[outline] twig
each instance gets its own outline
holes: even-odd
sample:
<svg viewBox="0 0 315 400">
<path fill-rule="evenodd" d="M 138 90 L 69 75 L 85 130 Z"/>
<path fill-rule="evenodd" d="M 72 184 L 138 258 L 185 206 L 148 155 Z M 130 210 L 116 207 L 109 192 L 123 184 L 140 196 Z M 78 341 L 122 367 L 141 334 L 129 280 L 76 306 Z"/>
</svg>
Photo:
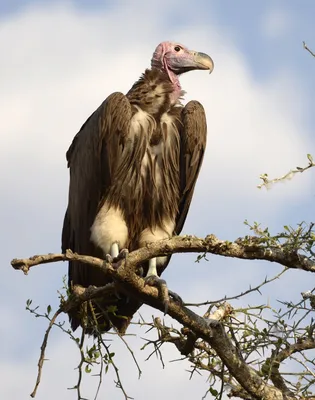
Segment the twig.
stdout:
<svg viewBox="0 0 315 400">
<path fill-rule="evenodd" d="M 83 349 L 83 347 L 85 339 L 85 331 L 83 327 L 80 340 L 80 342 L 76 344 L 78 345 L 80 352 L 80 361 L 78 367 L 77 367 L 79 372 L 78 373 L 78 379 L 77 383 L 73 389 L 75 389 L 77 390 L 78 400 L 80 400 L 82 399 L 81 394 L 81 390 L 82 372 L 82 368 L 85 361 L 85 357 Z"/>
<path fill-rule="evenodd" d="M 260 293 L 260 289 L 265 285 L 275 280 L 280 278 L 280 276 L 284 274 L 288 269 L 289 268 L 284 268 L 280 273 L 273 277 L 269 279 L 266 278 L 262 283 L 253 288 L 251 288 L 243 292 L 238 295 L 227 297 L 222 298 L 218 300 L 208 301 L 203 302 L 199 303 L 189 303 L 185 302 L 185 306 L 192 306 L 197 307 L 206 305 L 210 305 L 222 303 L 223 301 L 227 301 L 236 300 L 250 293 L 257 291 Z"/>
<path fill-rule="evenodd" d="M 117 329 L 116 332 L 121 340 L 122 340 L 126 347 L 130 353 L 138 370 L 138 378 L 139 380 L 142 374 L 142 372 L 141 370 L 138 362 L 133 351 L 132 350 L 125 339 L 123 338 L 122 334 L 119 333 Z"/>
<path fill-rule="evenodd" d="M 299 352 L 301 352 L 305 350 L 315 349 L 315 340 L 311 339 L 302 339 L 298 341 L 298 342 L 291 345 L 287 348 L 278 352 L 276 359 L 280 364 L 282 362 L 293 354 Z"/>
<path fill-rule="evenodd" d="M 289 358 L 292 354 L 306 350 L 315 349 L 315 341 L 312 339 L 303 339 L 296 343 L 290 345 L 284 349 L 279 351 L 274 350 L 272 356 L 267 358 L 262 368 L 269 371 L 269 376 L 274 385 L 285 395 L 294 396 L 287 386 L 279 370 L 281 364 L 285 359 Z"/>
<path fill-rule="evenodd" d="M 54 315 L 50 321 L 49 325 L 45 333 L 43 341 L 41 347 L 40 357 L 38 363 L 38 372 L 35 386 L 33 391 L 30 395 L 33 399 L 36 395 L 37 389 L 40 383 L 41 379 L 42 370 L 45 359 L 45 352 L 47 345 L 49 334 L 53 325 L 54 325 L 57 318 L 62 312 L 62 308 L 59 308 Z"/>
<path fill-rule="evenodd" d="M 100 369 L 99 374 L 100 377 L 97 389 L 95 395 L 94 400 L 97 400 L 98 395 L 102 384 L 104 364 L 103 357 L 101 357 Z M 98 340 L 98 345 L 100 349 L 100 344 Z M 101 352 L 100 353 L 101 355 Z"/>
<path fill-rule="evenodd" d="M 103 345 L 103 348 L 105 348 L 108 358 L 108 361 L 113 367 L 116 375 L 117 381 L 115 382 L 117 387 L 122 390 L 123 394 L 124 394 L 125 400 L 132 399 L 130 396 L 128 396 L 124 388 L 120 377 L 119 370 L 114 361 L 111 353 L 109 350 L 109 346 L 106 345 L 101 335 L 99 335 L 98 338 L 99 342 Z"/>
<path fill-rule="evenodd" d="M 259 178 L 264 182 L 256 187 L 260 189 L 263 187 L 267 187 L 265 188 L 270 189 L 271 185 L 278 182 L 283 182 L 286 180 L 291 180 L 294 176 L 295 174 L 304 172 L 309 169 L 315 166 L 315 162 L 314 162 L 312 157 L 309 153 L 307 156 L 309 163 L 306 167 L 296 167 L 296 169 L 293 169 L 284 175 L 278 178 L 276 178 L 269 180 L 268 175 L 269 174 L 261 174 Z"/>
<path fill-rule="evenodd" d="M 225 367 L 223 363 L 222 365 L 221 374 L 221 384 L 220 391 L 218 399 L 221 400 L 223 396 L 224 386 L 225 382 L 224 384 L 224 371 Z"/>
<path fill-rule="evenodd" d="M 303 361 L 296 358 L 297 357 L 292 357 L 292 359 L 293 359 L 302 365 L 308 372 L 313 378 L 315 378 L 315 374 Z"/>
<path fill-rule="evenodd" d="M 303 41 L 303 45 L 304 49 L 308 51 L 313 57 L 315 57 L 315 53 L 309 49 L 305 42 L 306 41 Z"/>
</svg>

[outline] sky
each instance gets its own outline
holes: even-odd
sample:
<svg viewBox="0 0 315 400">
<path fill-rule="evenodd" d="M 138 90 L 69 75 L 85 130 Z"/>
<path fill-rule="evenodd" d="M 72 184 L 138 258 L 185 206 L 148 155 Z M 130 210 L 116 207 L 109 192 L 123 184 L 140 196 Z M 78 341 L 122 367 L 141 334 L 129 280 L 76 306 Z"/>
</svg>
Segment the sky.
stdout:
<svg viewBox="0 0 315 400">
<path fill-rule="evenodd" d="M 127 1 L 68 1 L 0 0 L 0 107 L 1 113 L 0 158 L 2 194 L 0 198 L 0 218 L 2 227 L 0 327 L 1 348 L 0 369 L 1 374 L 0 397 L 26 399 L 33 389 L 41 341 L 47 326 L 47 320 L 34 318 L 25 309 L 25 301 L 30 298 L 44 310 L 49 303 L 55 310 L 58 306 L 58 291 L 62 286 L 62 278 L 67 272 L 66 262 L 35 267 L 27 277 L 11 268 L 10 259 L 60 251 L 60 237 L 64 213 L 67 203 L 68 181 L 65 153 L 81 125 L 109 94 L 115 91 L 127 92 L 148 65 L 156 45 L 165 40 L 177 41 L 192 49 L 210 54 L 216 66 L 210 77 L 204 70 L 191 72 L 181 77 L 182 88 L 186 91 L 185 102 L 195 98 L 204 105 L 207 114 L 208 134 L 207 150 L 192 204 L 183 232 L 203 237 L 211 232 L 224 240 L 232 240 L 249 233 L 243 221 L 258 221 L 276 234 L 284 226 L 314 220 L 313 207 L 315 190 L 312 170 L 267 191 L 257 189 L 260 174 L 268 173 L 270 177 L 280 176 L 292 168 L 307 164 L 306 153 L 315 153 L 313 105 L 315 100 L 314 60 L 302 47 L 303 41 L 315 49 L 313 17 L 315 10 L 314 1 L 275 1 L 253 2 L 249 0 L 196 1 L 148 2 L 143 0 Z M 170 289 L 180 294 L 186 303 L 212 300 L 237 294 L 280 272 L 281 268 L 275 264 L 226 259 L 209 255 L 209 262 L 194 263 L 196 255 L 175 255 L 164 275 Z M 170 363 L 179 356 L 170 344 L 164 347 L 165 369 L 156 358 L 145 361 L 150 351 L 141 349 L 146 329 L 132 326 L 127 340 L 134 349 L 143 373 L 140 381 L 130 355 L 121 341 L 110 336 L 126 392 L 137 400 L 147 399 L 148 390 L 152 399 L 167 398 L 200 399 L 207 390 L 206 374 L 189 379 L 189 362 Z M 51 334 L 37 399 L 76 399 L 76 393 L 67 389 L 75 384 L 79 354 L 70 339 L 56 329 Z M 257 301 L 261 303 L 269 301 L 277 308 L 277 300 L 299 300 L 301 291 L 312 289 L 308 273 L 289 270 L 281 280 L 266 287 Z M 104 377 L 100 398 L 123 399 L 122 393 L 114 386 L 114 373 L 110 372 Z M 86 376 L 83 383 L 84 397 L 94 398 L 98 378 Z M 162 314 L 144 305 L 140 313 L 147 319 Z M 251 297 L 231 304 L 238 307 L 256 299 Z"/>
</svg>

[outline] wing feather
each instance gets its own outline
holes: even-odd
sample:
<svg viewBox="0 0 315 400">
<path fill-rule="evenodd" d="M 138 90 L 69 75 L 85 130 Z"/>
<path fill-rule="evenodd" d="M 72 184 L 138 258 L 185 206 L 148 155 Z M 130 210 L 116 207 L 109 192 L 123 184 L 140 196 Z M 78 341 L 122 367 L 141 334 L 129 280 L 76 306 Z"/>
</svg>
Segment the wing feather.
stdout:
<svg viewBox="0 0 315 400">
<path fill-rule="evenodd" d="M 207 133 L 207 128 L 205 112 L 203 106 L 197 101 L 190 101 L 182 110 L 180 115 L 181 123 L 178 128 L 180 133 L 180 199 L 174 234 L 179 235 L 183 228 L 191 202 L 195 186 L 203 160 L 206 145 Z M 159 275 L 164 271 L 170 262 L 171 256 L 168 256 L 163 265 L 159 267 L 158 271 Z"/>
<path fill-rule="evenodd" d="M 89 118 L 75 137 L 66 155 L 70 172 L 69 198 L 68 207 L 65 215 L 62 236 L 62 252 L 69 248 L 73 251 L 82 254 L 101 256 L 100 250 L 96 248 L 90 240 L 90 230 L 100 206 L 106 196 L 111 184 L 112 177 L 118 167 L 118 163 L 124 152 L 125 145 L 128 138 L 130 123 L 132 116 L 132 108 L 126 96 L 117 92 L 109 96 L 102 104 Z M 87 265 L 76 262 L 69 262 L 69 288 L 76 284 L 84 286 L 95 285 L 99 286 L 107 283 L 103 274 Z M 73 330 L 80 324 L 75 312 L 70 317 Z"/>
<path fill-rule="evenodd" d="M 176 226 L 175 230 L 176 234 L 180 233 L 185 222 L 192 198 L 195 186 L 203 160 L 206 145 L 207 133 L 207 128 L 205 112 L 203 106 L 197 101 L 191 101 L 183 108 L 181 116 L 182 121 L 181 138 L 180 173 L 180 185 L 181 197 L 179 207 L 179 212 L 176 221 Z"/>
</svg>

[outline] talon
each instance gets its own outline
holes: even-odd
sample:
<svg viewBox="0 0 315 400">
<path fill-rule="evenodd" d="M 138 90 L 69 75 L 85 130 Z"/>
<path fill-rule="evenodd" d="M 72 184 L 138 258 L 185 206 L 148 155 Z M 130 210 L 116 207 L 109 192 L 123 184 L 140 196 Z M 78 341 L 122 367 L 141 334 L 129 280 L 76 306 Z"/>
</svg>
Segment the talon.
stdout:
<svg viewBox="0 0 315 400">
<path fill-rule="evenodd" d="M 178 294 L 174 292 L 169 290 L 169 294 L 175 302 L 180 303 L 178 304 L 183 305 L 183 303 L 184 303 L 182 299 Z"/>
<path fill-rule="evenodd" d="M 113 261 L 113 257 L 109 254 L 106 254 L 105 256 L 105 260 L 107 263 L 111 263 L 112 265 Z"/>
<path fill-rule="evenodd" d="M 215 327 L 219 325 L 220 323 L 221 322 L 215 319 L 207 318 L 203 318 L 209 328 Z"/>
<path fill-rule="evenodd" d="M 129 253 L 128 249 L 122 249 L 117 256 L 112 258 L 112 263 L 114 268 L 117 269 L 119 268 L 122 262 L 126 260 Z"/>
<path fill-rule="evenodd" d="M 122 249 L 119 253 L 117 257 L 114 258 L 114 262 L 118 262 L 122 260 L 125 260 L 129 254 L 129 253 L 128 249 Z"/>
<path fill-rule="evenodd" d="M 146 285 L 160 287 L 162 285 L 166 285 L 166 281 L 162 279 L 155 275 L 148 275 L 144 278 L 145 284 Z"/>
<path fill-rule="evenodd" d="M 167 286 L 166 281 L 160 278 L 156 275 L 148 275 L 144 278 L 145 284 L 145 285 L 154 286 L 158 288 L 160 298 L 163 303 L 164 307 L 164 315 L 167 314 L 168 310 L 169 302 L 169 292 Z"/>
</svg>

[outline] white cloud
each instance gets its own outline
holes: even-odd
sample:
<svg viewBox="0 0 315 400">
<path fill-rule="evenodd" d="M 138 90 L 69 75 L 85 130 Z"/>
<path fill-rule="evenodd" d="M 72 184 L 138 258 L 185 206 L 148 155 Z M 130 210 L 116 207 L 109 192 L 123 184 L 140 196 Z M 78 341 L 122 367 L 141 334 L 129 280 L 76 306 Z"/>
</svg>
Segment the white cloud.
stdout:
<svg viewBox="0 0 315 400">
<path fill-rule="evenodd" d="M 113 90 L 126 92 L 149 64 L 152 51 L 161 40 L 176 39 L 192 48 L 209 53 L 215 61 L 215 70 L 210 77 L 204 72 L 194 72 L 182 77 L 182 84 L 187 93 L 186 100 L 193 98 L 202 102 L 207 112 L 209 133 L 207 153 L 185 232 L 203 235 L 212 231 L 228 240 L 244 233 L 242 222 L 245 218 L 261 220 L 265 224 L 275 224 L 311 192 L 310 174 L 306 174 L 267 193 L 256 189 L 259 174 L 265 172 L 274 177 L 303 162 L 310 147 L 306 129 L 302 122 L 305 94 L 286 67 L 264 82 L 256 82 L 243 56 L 222 29 L 211 30 L 211 23 L 200 14 L 197 26 L 187 26 L 184 30 L 160 28 L 158 21 L 164 18 L 163 7 L 139 1 L 117 6 L 107 11 L 81 12 L 68 5 L 32 8 L 1 22 L 0 47 L 6 56 L 0 66 L 2 124 L 1 129 L 0 164 L 6 190 L 0 202 L 7 235 L 3 263 L 7 265 L 10 258 L 59 250 L 61 224 L 67 198 L 68 173 L 65 161 L 65 153 L 73 137 L 87 117 Z M 0 362 L 3 380 L 1 392 L 3 398 L 25 398 L 33 385 L 38 347 L 38 326 L 44 329 L 44 322 L 25 323 L 24 300 L 30 297 L 41 304 L 56 303 L 52 298 L 61 285 L 60 277 L 67 269 L 62 265 L 38 267 L 26 278 L 6 268 L 5 277 L 15 284 L 16 298 L 9 287 L 4 289 L 14 297 L 5 312 L 7 323 L 3 340 L 13 349 L 19 340 L 27 340 L 24 358 L 10 357 Z M 210 263 L 194 264 L 191 257 L 175 257 L 166 275 L 170 285 L 189 301 L 212 299 L 247 289 L 252 280 L 258 280 L 265 275 L 267 267 L 251 269 L 249 264 L 210 257 Z M 120 359 L 130 393 L 137 399 L 144 398 L 144 388 L 154 384 L 153 399 L 172 394 L 184 398 L 200 398 L 205 391 L 204 377 L 189 382 L 183 365 L 169 364 L 166 371 L 161 371 L 156 361 L 143 365 L 144 375 L 139 384 L 133 366 L 130 374 L 124 352 Z M 49 356 L 38 398 L 55 398 L 57 391 L 64 398 L 74 398 L 74 394 L 65 390 L 75 379 L 72 370 L 76 362 L 67 339 L 57 336 L 49 347 Z M 112 383 L 113 375 L 108 375 L 104 388 L 108 398 L 120 396 Z M 165 358 L 178 357 L 169 346 Z M 12 341 L 12 332 L 21 331 L 23 339 L 18 336 Z M 303 211 L 292 220 L 299 221 Z M 153 21 L 151 7 L 156 7 Z M 234 278 L 226 280 L 225 273 Z M 94 385 L 88 381 L 89 390 Z"/>
</svg>

